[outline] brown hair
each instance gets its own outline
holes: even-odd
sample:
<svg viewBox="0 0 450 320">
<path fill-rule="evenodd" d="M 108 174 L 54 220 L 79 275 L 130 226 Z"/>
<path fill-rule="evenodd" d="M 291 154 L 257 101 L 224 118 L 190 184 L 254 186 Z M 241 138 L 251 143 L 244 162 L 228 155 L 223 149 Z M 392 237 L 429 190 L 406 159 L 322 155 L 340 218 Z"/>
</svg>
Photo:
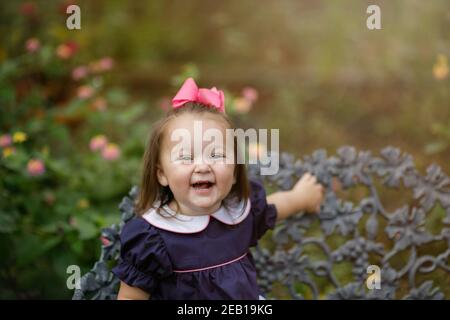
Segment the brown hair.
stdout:
<svg viewBox="0 0 450 320">
<path fill-rule="evenodd" d="M 166 114 L 164 118 L 155 123 L 143 157 L 142 178 L 138 197 L 136 205 L 136 214 L 141 215 L 147 211 L 153 205 L 155 201 L 160 201 L 157 210 L 158 214 L 161 208 L 171 202 L 175 198 L 169 186 L 163 186 L 159 184 L 157 177 L 157 165 L 159 161 L 161 148 L 165 129 L 168 123 L 174 118 L 185 113 L 197 113 L 202 114 L 206 113 L 213 114 L 226 123 L 232 128 L 235 128 L 227 115 L 215 109 L 196 103 L 187 103 L 182 107 L 173 109 Z M 240 202 L 243 198 L 246 202 L 249 195 L 249 183 L 247 177 L 247 170 L 245 164 L 241 164 L 236 162 L 237 152 L 237 139 L 234 135 L 234 149 L 236 182 L 232 187 L 230 193 L 224 200 L 229 200 L 237 198 Z M 227 201 L 223 201 L 224 206 L 228 205 Z"/>
</svg>

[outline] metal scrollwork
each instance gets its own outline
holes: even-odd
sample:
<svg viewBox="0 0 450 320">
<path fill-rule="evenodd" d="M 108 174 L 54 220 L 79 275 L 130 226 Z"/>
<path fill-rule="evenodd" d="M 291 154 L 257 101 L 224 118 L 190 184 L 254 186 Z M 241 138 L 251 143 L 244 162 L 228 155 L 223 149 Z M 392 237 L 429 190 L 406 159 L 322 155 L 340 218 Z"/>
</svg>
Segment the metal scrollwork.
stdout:
<svg viewBox="0 0 450 320">
<path fill-rule="evenodd" d="M 450 288 L 450 178 L 435 164 L 430 165 L 422 177 L 416 169 L 412 157 L 393 147 L 383 148 L 378 158 L 367 151 L 357 151 L 354 147 L 344 146 L 337 150 L 336 156 L 328 157 L 325 150 L 318 150 L 298 161 L 288 153 L 280 154 L 278 174 L 260 177 L 260 164 L 248 165 L 249 175 L 258 178 L 274 190 L 289 190 L 305 172 L 313 173 L 326 188 L 325 199 L 318 214 L 299 213 L 277 225 L 274 231 L 264 237 L 263 242 L 270 243 L 267 247 L 260 245 L 252 250 L 258 273 L 258 283 L 268 298 L 317 299 L 446 299 L 444 292 Z M 122 216 L 122 223 L 102 230 L 102 255 L 92 270 L 82 277 L 81 288 L 75 291 L 73 299 L 115 299 L 118 282 L 107 267 L 118 260 L 120 247 L 119 238 L 121 226 L 135 215 L 133 202 L 137 194 L 136 186 L 119 206 Z M 380 268 L 379 288 L 369 289 L 367 283 L 369 275 L 367 270 L 372 264 Z M 387 210 L 380 197 L 391 189 L 396 190 L 395 209 Z M 426 227 L 429 221 L 433 230 Z"/>
</svg>

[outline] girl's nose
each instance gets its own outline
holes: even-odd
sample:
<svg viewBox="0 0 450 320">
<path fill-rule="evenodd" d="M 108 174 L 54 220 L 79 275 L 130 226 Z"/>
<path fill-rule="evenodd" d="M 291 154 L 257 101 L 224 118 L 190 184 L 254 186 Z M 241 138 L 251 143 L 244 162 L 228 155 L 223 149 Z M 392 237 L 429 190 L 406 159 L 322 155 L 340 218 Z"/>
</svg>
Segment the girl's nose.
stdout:
<svg viewBox="0 0 450 320">
<path fill-rule="evenodd" d="M 201 161 L 201 162 L 196 163 L 195 170 L 195 172 L 207 172 L 211 171 L 211 169 L 209 164 L 204 162 L 205 161 Z"/>
</svg>

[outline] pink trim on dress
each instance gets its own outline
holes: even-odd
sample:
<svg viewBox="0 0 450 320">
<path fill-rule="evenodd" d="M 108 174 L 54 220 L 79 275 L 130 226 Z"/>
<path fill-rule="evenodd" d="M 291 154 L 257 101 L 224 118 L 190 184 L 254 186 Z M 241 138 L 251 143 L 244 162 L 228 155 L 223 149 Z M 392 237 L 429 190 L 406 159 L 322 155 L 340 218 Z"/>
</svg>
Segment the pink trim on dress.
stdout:
<svg viewBox="0 0 450 320">
<path fill-rule="evenodd" d="M 194 272 L 201 271 L 209 269 L 215 268 L 229 264 L 239 260 L 243 258 L 247 255 L 247 251 L 246 253 L 239 257 L 230 261 L 224 263 L 203 268 L 186 270 L 173 270 L 173 272 L 180 273 Z"/>
</svg>

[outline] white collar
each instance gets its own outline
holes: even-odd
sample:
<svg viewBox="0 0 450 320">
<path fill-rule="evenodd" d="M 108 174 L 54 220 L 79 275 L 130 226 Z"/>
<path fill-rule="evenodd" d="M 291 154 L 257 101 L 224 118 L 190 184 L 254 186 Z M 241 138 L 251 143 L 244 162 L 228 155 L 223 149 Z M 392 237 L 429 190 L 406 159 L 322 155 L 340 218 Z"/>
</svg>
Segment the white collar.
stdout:
<svg viewBox="0 0 450 320">
<path fill-rule="evenodd" d="M 236 225 L 243 221 L 249 214 L 251 206 L 250 199 L 247 199 L 246 205 L 244 209 L 245 201 L 243 200 L 236 204 L 230 206 L 230 209 L 226 209 L 223 205 L 216 211 L 209 215 L 203 215 L 193 216 L 181 214 L 174 211 L 167 205 L 163 206 L 164 210 L 160 210 L 161 215 L 156 211 L 155 207 L 159 207 L 157 202 L 155 205 L 142 215 L 143 218 L 152 225 L 161 229 L 173 232 L 186 234 L 187 233 L 196 233 L 202 231 L 208 226 L 211 216 L 223 223 L 229 225 Z"/>
</svg>

